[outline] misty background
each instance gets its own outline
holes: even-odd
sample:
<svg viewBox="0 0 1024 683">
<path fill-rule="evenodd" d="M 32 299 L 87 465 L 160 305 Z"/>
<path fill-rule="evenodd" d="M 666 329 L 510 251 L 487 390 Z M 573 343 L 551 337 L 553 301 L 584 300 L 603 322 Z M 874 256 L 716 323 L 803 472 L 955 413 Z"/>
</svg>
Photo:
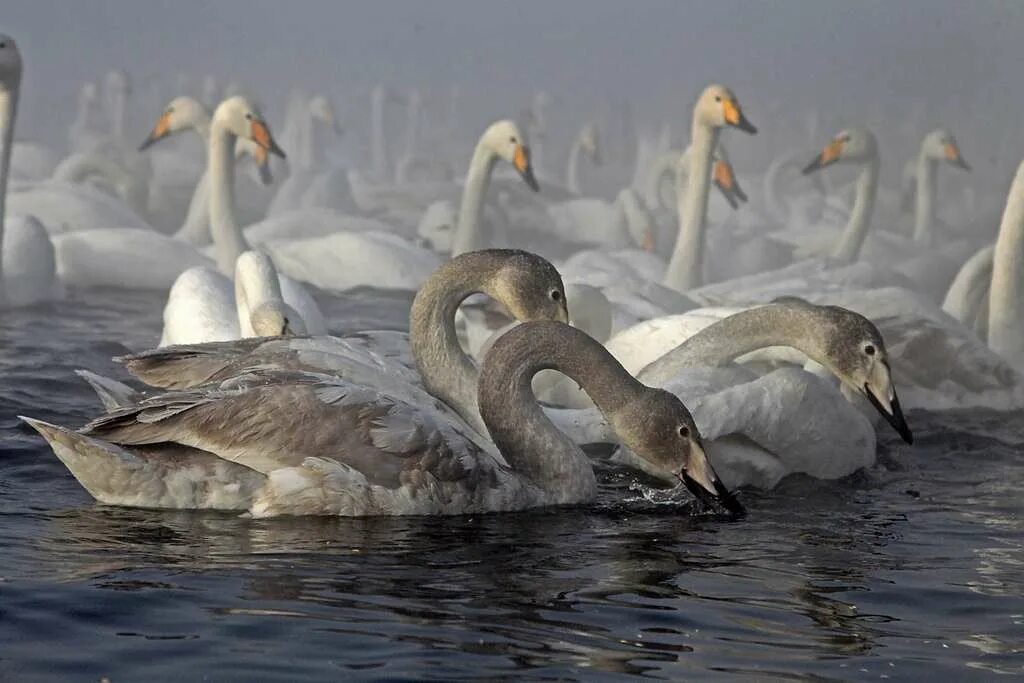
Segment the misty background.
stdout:
<svg viewBox="0 0 1024 683">
<path fill-rule="evenodd" d="M 333 0 L 217 0 L 91 0 L 86 4 L 57 0 L 6 0 L 0 10 L 0 29 L 16 36 L 26 63 L 18 138 L 65 145 L 67 125 L 73 120 L 78 87 L 114 68 L 127 69 L 135 86 L 129 122 L 141 141 L 162 107 L 183 81 L 198 90 L 203 77 L 211 73 L 222 87 L 233 80 L 261 99 L 272 124 L 280 125 L 286 94 L 296 86 L 330 95 L 343 118 L 353 155 L 361 155 L 367 136 L 370 88 L 378 82 L 400 89 L 416 86 L 425 94 L 427 121 L 443 121 L 453 85 L 459 88 L 458 118 L 469 150 L 474 137 L 495 117 L 520 116 L 539 89 L 551 95 L 549 141 L 553 166 L 561 161 L 575 131 L 588 117 L 607 122 L 628 103 L 636 123 L 654 128 L 669 122 L 678 141 L 688 140 L 689 107 L 702 87 L 716 81 L 732 87 L 760 134 L 729 147 L 736 165 L 763 166 L 793 143 L 815 107 L 821 116 L 818 146 L 842 126 L 869 124 L 881 139 L 883 181 L 893 183 L 925 132 L 939 125 L 951 127 L 975 172 L 968 182 L 1005 184 L 1024 152 L 1019 126 L 1024 100 L 1020 66 L 1024 3 L 1008 0 L 792 0 L 711 2 L 598 0 L 483 2 L 476 0 L 341 2 Z M 394 115 L 393 139 L 401 140 L 401 111 Z"/>
</svg>

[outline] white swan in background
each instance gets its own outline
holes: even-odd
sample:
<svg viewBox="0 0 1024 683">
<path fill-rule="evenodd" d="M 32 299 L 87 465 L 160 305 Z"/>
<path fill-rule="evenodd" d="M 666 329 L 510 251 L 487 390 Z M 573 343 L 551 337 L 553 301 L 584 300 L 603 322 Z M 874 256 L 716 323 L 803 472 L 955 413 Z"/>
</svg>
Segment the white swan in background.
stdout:
<svg viewBox="0 0 1024 683">
<path fill-rule="evenodd" d="M 68 134 L 69 149 L 73 152 L 83 152 L 93 149 L 97 140 L 102 137 L 98 122 L 99 116 L 98 104 L 99 100 L 98 87 L 94 82 L 85 82 L 79 90 L 75 120 L 69 127 Z"/>
<path fill-rule="evenodd" d="M 165 107 L 149 135 L 139 147 L 140 151 L 146 150 L 159 141 L 183 131 L 194 131 L 202 142 L 204 150 L 208 149 L 210 133 L 211 117 L 209 110 L 200 102 L 191 96 L 180 96 L 175 98 Z M 182 226 L 174 234 L 175 238 L 196 246 L 203 246 L 211 242 L 209 201 L 210 197 L 209 165 L 207 163 L 196 185 Z M 262 183 L 266 185 L 274 181 L 269 165 L 269 156 L 266 150 L 250 139 L 239 137 L 236 143 L 236 158 L 244 155 L 252 158 L 256 166 Z"/>
<path fill-rule="evenodd" d="M 366 285 L 384 288 L 417 289 L 440 264 L 441 259 L 435 252 L 390 232 L 379 231 L 352 232 L 344 231 L 318 238 L 264 243 L 264 247 L 274 258 L 275 264 L 284 272 L 325 289 L 343 290 Z M 494 166 L 500 159 L 509 162 L 531 189 L 537 189 L 531 166 L 529 149 L 516 124 L 508 119 L 492 123 L 480 137 L 471 160 L 462 194 L 461 206 L 452 242 L 452 256 L 479 249 L 483 240 L 478 233 L 484 199 Z"/>
<path fill-rule="evenodd" d="M 307 333 L 306 325 L 300 314 L 285 302 L 282 295 L 278 273 L 268 255 L 258 252 L 248 251 L 241 254 L 236 261 L 233 290 L 227 289 L 225 276 L 208 268 L 193 268 L 186 271 L 176 280 L 169 293 L 163 314 L 164 325 L 160 346 L 223 341 L 251 337 L 260 337 Z"/>
<path fill-rule="evenodd" d="M 940 161 L 966 171 L 970 171 L 970 166 L 964 160 L 954 135 L 948 130 L 940 128 L 932 131 L 926 135 L 922 142 L 916 165 L 915 221 L 913 239 L 927 247 L 934 246 L 936 230 L 936 220 L 937 169 Z"/>
<path fill-rule="evenodd" d="M 726 126 L 734 127 L 752 134 L 757 130 L 745 117 L 734 94 L 728 88 L 718 85 L 710 85 L 702 92 L 694 108 L 691 130 L 691 159 L 685 194 L 679 198 L 681 222 L 677 241 L 663 279 L 663 285 L 681 292 L 697 287 L 702 281 L 704 233 L 712 171 L 712 157 L 721 129 Z"/>
<path fill-rule="evenodd" d="M 583 195 L 580 176 L 580 162 L 585 158 L 593 165 L 601 164 L 600 141 L 596 124 L 589 122 L 583 126 L 571 146 L 567 164 L 566 187 L 569 192 L 578 195 Z"/>
<path fill-rule="evenodd" d="M 1018 167 L 1009 191 L 995 244 L 984 247 L 965 263 L 950 289 L 943 304 L 943 309 L 976 331 L 982 339 L 987 339 L 990 347 L 1020 372 L 1024 373 L 1024 317 L 1019 309 L 1024 293 L 1024 194 L 1024 161 Z"/>
<path fill-rule="evenodd" d="M 70 184 L 90 184 L 106 191 L 123 202 L 141 217 L 148 211 L 149 191 L 148 178 L 125 168 L 108 157 L 93 153 L 77 153 L 68 156 L 59 162 L 53 171 L 51 180 L 57 183 Z"/>
<path fill-rule="evenodd" d="M 13 147 L 14 132 L 22 73 L 22 60 L 14 38 L 0 33 L 0 305 L 26 305 L 58 297 L 61 292 L 55 276 L 54 248 L 44 227 L 33 216 L 26 216 L 16 221 L 7 219 L 6 199 Z"/>
<path fill-rule="evenodd" d="M 111 228 L 70 233 L 55 237 L 58 271 L 63 283 L 87 286 L 110 286 L 144 289 L 168 289 L 180 274 L 192 267 L 209 267 L 211 260 L 183 241 L 151 231 Z M 215 177 L 215 169 L 221 173 L 221 187 L 212 186 L 210 199 L 211 223 L 216 225 L 217 219 L 222 219 L 224 227 L 221 234 L 215 236 L 218 265 L 227 278 L 233 273 L 237 256 L 249 248 L 234 222 L 234 149 L 236 133 L 228 129 L 229 124 L 239 130 L 240 124 L 233 119 L 240 117 L 246 121 L 245 135 L 270 152 L 280 153 L 259 113 L 241 98 L 225 109 L 225 120 L 218 128 L 215 148 L 213 130 L 215 126 L 211 124 L 211 151 L 217 150 L 208 160 L 211 178 Z M 306 310 L 291 297 L 286 284 L 282 283 L 286 298 L 302 315 L 308 327 L 313 328 L 312 312 Z"/>
<path fill-rule="evenodd" d="M 450 408 L 439 402 L 410 404 L 372 385 L 360 385 L 332 376 L 269 370 L 242 375 L 219 386 L 156 397 L 100 417 L 78 432 L 28 418 L 87 491 L 103 503 L 131 506 L 244 510 L 257 517 L 291 514 L 343 515 L 466 514 L 588 502 L 597 495 L 597 482 L 589 458 L 547 419 L 529 390 L 530 378 L 543 367 L 561 370 L 588 389 L 623 443 L 665 478 L 682 482 L 699 499 L 741 514 L 744 508 L 723 485 L 708 461 L 695 423 L 683 404 L 671 394 L 645 387 L 626 373 L 600 345 L 581 332 L 559 322 L 528 322 L 497 340 L 480 375 L 480 409 L 491 438 L 473 432 Z M 147 444 L 161 443 L 157 452 Z"/>
</svg>

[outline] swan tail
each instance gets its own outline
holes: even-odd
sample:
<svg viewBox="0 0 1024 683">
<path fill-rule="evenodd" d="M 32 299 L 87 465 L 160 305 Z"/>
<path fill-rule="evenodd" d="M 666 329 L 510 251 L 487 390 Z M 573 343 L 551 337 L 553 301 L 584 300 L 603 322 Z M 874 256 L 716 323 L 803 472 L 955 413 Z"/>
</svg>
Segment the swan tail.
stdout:
<svg viewBox="0 0 1024 683">
<path fill-rule="evenodd" d="M 148 508 L 248 510 L 257 491 L 266 483 L 263 475 L 243 466 L 223 460 L 207 452 L 173 444 L 135 453 L 121 447 L 51 423 L 22 416 L 22 420 L 35 429 L 48 443 L 55 454 L 93 498 L 104 504 Z"/>
<path fill-rule="evenodd" d="M 87 370 L 81 369 L 75 371 L 77 375 L 87 382 L 97 395 L 106 410 L 111 411 L 130 406 L 138 402 L 143 397 L 140 393 L 131 387 L 119 381 L 99 375 Z"/>
</svg>

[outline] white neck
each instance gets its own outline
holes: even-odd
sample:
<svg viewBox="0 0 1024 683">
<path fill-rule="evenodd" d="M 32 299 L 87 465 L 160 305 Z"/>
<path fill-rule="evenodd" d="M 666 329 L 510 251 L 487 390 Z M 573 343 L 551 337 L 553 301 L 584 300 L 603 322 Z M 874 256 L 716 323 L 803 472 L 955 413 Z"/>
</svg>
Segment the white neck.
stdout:
<svg viewBox="0 0 1024 683">
<path fill-rule="evenodd" d="M 452 257 L 480 248 L 478 230 L 483 205 L 483 201 L 497 157 L 491 149 L 481 139 L 476 146 L 465 182 L 458 219 L 457 227 L 453 240 Z"/>
<path fill-rule="evenodd" d="M 988 332 L 989 346 L 1020 371 L 1024 371 L 1024 311 L 1021 306 L 1024 296 L 1024 162 L 1021 163 L 1011 186 L 996 241 L 994 253 L 992 279 L 989 298 L 989 315 Z"/>
<path fill-rule="evenodd" d="M 234 180 L 236 136 L 224 126 L 215 121 L 211 127 L 208 156 L 210 191 L 210 221 L 218 268 L 227 277 L 232 277 L 238 256 L 249 248 L 235 217 Z"/>
<path fill-rule="evenodd" d="M 869 159 L 860 173 L 856 185 L 856 196 L 854 206 L 847 225 L 832 252 L 833 257 L 847 263 L 856 262 L 858 258 L 869 228 L 877 191 L 879 168 L 879 160 L 878 155 L 874 154 Z"/>
<path fill-rule="evenodd" d="M 937 186 L 936 182 L 937 162 L 922 150 L 917 161 L 916 194 L 914 241 L 921 243 L 926 246 L 932 246 L 934 231 L 933 227 Z"/>
<path fill-rule="evenodd" d="M 387 176 L 387 154 L 384 133 L 384 110 L 386 95 L 380 90 L 375 90 L 371 97 L 371 152 L 373 173 L 377 181 L 383 181 Z"/>
<path fill-rule="evenodd" d="M 6 195 L 14 136 L 14 125 L 16 116 L 18 97 L 18 82 L 11 84 L 0 84 L 0 140 L 0 196 L 0 300 L 3 295 L 2 250 L 4 230 Z"/>
<path fill-rule="evenodd" d="M 665 286 L 683 292 L 701 285 L 703 258 L 705 224 L 710 187 L 712 154 L 719 136 L 720 129 L 702 124 L 695 118 L 692 128 L 692 139 L 690 153 L 690 164 L 685 193 L 678 193 L 677 206 L 679 218 L 679 232 L 673 254 L 663 280 Z"/>
<path fill-rule="evenodd" d="M 259 336 L 252 323 L 252 312 L 263 303 L 274 301 L 283 302 L 278 275 L 269 258 L 264 254 L 249 252 L 238 260 L 234 279 L 237 316 L 242 337 Z"/>
<path fill-rule="evenodd" d="M 577 195 L 582 195 L 579 174 L 579 169 L 580 159 L 583 152 L 583 145 L 582 140 L 578 138 L 571 147 L 568 160 L 566 183 L 567 190 Z"/>
</svg>

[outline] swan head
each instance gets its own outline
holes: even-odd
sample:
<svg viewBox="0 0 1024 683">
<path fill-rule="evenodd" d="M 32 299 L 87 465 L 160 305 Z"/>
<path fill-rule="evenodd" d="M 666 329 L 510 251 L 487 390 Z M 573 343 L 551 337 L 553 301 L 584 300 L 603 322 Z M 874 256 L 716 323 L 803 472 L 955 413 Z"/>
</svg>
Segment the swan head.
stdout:
<svg viewBox="0 0 1024 683">
<path fill-rule="evenodd" d="M 122 69 L 111 69 L 106 75 L 104 81 L 104 87 L 109 95 L 126 95 L 131 93 L 131 80 L 127 72 Z"/>
<path fill-rule="evenodd" d="M 968 172 L 972 169 L 963 158 L 956 139 L 948 129 L 941 128 L 932 131 L 926 135 L 922 144 L 922 151 L 928 158 L 945 162 Z"/>
<path fill-rule="evenodd" d="M 342 129 L 334 107 L 330 100 L 325 95 L 319 94 L 312 97 L 309 101 L 309 110 L 314 119 L 319 120 L 329 127 L 336 135 L 342 135 Z"/>
<path fill-rule="evenodd" d="M 165 107 L 148 136 L 139 147 L 139 151 L 143 151 L 158 141 L 183 130 L 205 124 L 209 119 L 209 113 L 206 107 L 192 96 L 181 96 L 175 98 Z"/>
<path fill-rule="evenodd" d="M 526 140 L 516 123 L 510 120 L 500 120 L 490 125 L 481 137 L 480 143 L 498 157 L 511 164 L 531 189 L 535 191 L 540 189 L 533 172 L 529 148 Z"/>
<path fill-rule="evenodd" d="M 877 157 L 877 144 L 875 136 L 869 130 L 860 128 L 851 128 L 839 132 L 803 170 L 805 175 L 837 163 L 847 163 L 862 164 Z"/>
<path fill-rule="evenodd" d="M 15 87 L 19 86 L 22 70 L 22 59 L 17 45 L 14 39 L 6 34 L 0 33 L 0 86 Z"/>
<path fill-rule="evenodd" d="M 678 397 L 665 390 L 645 387 L 638 396 L 617 410 L 611 418 L 614 429 L 622 444 L 654 468 L 649 472 L 668 481 L 680 481 L 698 500 L 715 507 L 722 507 L 734 514 L 744 514 L 744 509 L 733 493 L 728 490 L 719 478 L 711 464 L 704 447 L 700 433 L 691 414 Z"/>
<path fill-rule="evenodd" d="M 757 129 L 745 116 L 734 93 L 724 86 L 715 84 L 707 87 L 701 94 L 694 108 L 694 120 L 702 124 L 714 128 L 733 127 L 751 134 L 756 134 Z"/>
<path fill-rule="evenodd" d="M 555 267 L 545 259 L 529 252 L 514 250 L 490 250 L 501 258 L 501 263 L 482 289 L 484 293 L 502 302 L 514 318 L 520 321 L 551 320 L 568 323 L 569 318 L 567 297 L 561 276 Z M 469 252 L 468 256 L 480 252 Z"/>
<path fill-rule="evenodd" d="M 306 333 L 302 319 L 291 307 L 281 301 L 265 301 L 254 308 L 250 313 L 250 320 L 255 335 L 260 337 L 301 335 Z"/>
<path fill-rule="evenodd" d="M 271 133 L 268 125 L 257 107 L 246 98 L 242 96 L 236 96 L 224 100 L 216 109 L 213 116 L 213 124 L 225 128 L 239 138 L 250 140 L 267 152 L 285 158 L 285 152 L 278 146 Z"/>
<path fill-rule="evenodd" d="M 852 391 L 865 397 L 869 402 L 908 444 L 913 442 L 912 433 L 903 414 L 892 377 L 890 361 L 881 333 L 872 322 L 860 314 L 838 306 L 821 307 L 825 314 L 823 323 L 818 327 L 823 336 L 822 357 L 814 359 L 827 367 Z"/>
</svg>

